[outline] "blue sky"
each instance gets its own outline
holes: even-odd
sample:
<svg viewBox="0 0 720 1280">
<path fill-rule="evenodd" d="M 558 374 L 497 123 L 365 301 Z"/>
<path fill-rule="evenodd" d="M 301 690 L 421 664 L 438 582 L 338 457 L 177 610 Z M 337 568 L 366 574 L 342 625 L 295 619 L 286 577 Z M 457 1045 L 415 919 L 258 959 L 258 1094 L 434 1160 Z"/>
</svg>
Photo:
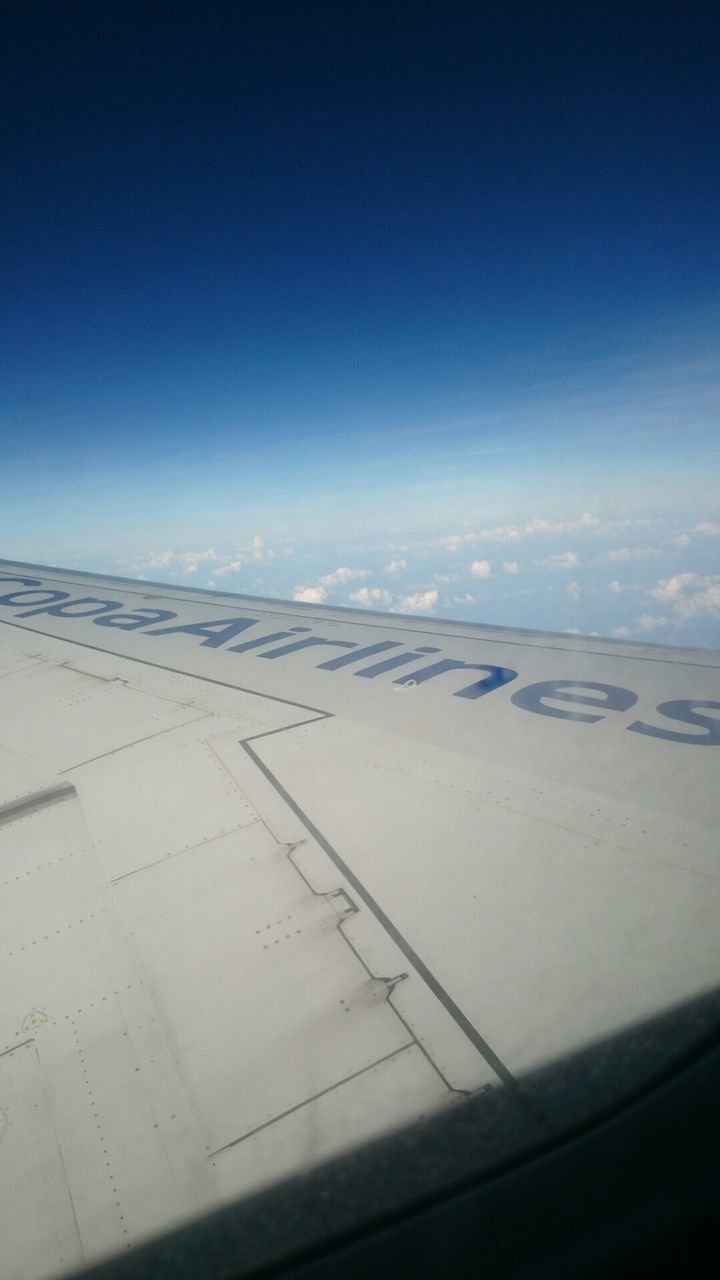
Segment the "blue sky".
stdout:
<svg viewBox="0 0 720 1280">
<path fill-rule="evenodd" d="M 7 90 L 1 266 L 6 298 L 0 335 L 2 496 L 0 555 L 281 596 L 492 622 L 720 647 L 720 432 L 718 425 L 720 135 L 717 75 L 720 18 L 705 4 L 295 5 L 29 4 L 10 18 L 2 71 Z"/>
</svg>

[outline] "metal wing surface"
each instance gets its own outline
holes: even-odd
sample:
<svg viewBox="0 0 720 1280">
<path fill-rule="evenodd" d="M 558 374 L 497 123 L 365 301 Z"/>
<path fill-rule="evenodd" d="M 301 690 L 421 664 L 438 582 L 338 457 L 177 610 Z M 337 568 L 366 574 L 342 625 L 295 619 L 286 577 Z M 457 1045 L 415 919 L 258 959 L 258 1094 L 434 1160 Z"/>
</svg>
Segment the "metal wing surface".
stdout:
<svg viewBox="0 0 720 1280">
<path fill-rule="evenodd" d="M 718 988 L 720 973 L 720 654 L 255 599 L 1 561 L 0 566 L 0 872 L 2 903 L 0 1066 L 0 1212 L 6 1275 L 37 1280 L 107 1257 L 174 1225 L 485 1091 L 519 1089 L 541 1068 Z M 579 1109 L 591 1112 L 597 1083 L 590 1078 Z"/>
</svg>

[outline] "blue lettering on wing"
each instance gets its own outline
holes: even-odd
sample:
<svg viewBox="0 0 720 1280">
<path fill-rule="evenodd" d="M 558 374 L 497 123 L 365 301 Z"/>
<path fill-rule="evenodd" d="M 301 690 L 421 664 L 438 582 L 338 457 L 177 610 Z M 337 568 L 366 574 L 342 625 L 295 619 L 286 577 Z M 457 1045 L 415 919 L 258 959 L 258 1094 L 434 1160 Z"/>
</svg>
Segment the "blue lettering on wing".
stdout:
<svg viewBox="0 0 720 1280">
<path fill-rule="evenodd" d="M 44 605 L 69 598 L 69 592 L 43 589 L 41 590 L 29 590 L 12 592 L 0 597 L 0 604 L 17 607 L 29 605 Z M 41 595 L 43 600 L 28 600 L 27 596 L 36 596 Z"/>
<path fill-rule="evenodd" d="M 235 645 L 230 646 L 228 652 L 245 652 L 280 639 L 285 639 L 289 637 L 294 633 L 307 632 L 312 629 L 304 626 L 298 626 L 286 631 L 277 632 Z"/>
<path fill-rule="evenodd" d="M 705 729 L 705 733 L 688 734 L 662 727 L 656 727 L 637 720 L 628 726 L 628 730 L 643 735 L 674 742 L 701 746 L 720 745 L 720 718 L 698 714 L 695 708 L 700 708 L 720 711 L 720 701 L 694 699 L 692 700 L 673 700 L 661 703 L 657 708 L 658 713 L 676 722 L 694 725 Z"/>
<path fill-rule="evenodd" d="M 201 642 L 203 646 L 218 648 L 236 635 L 257 623 L 257 618 L 237 618 L 213 620 L 157 629 L 145 632 L 146 636 L 153 636 L 177 634 L 181 633 L 206 637 Z"/>
<path fill-rule="evenodd" d="M 11 575 L 3 573 L 0 576 L 0 583 L 7 582 L 19 583 L 19 584 L 27 586 L 39 586 L 43 583 L 41 579 Z"/>
<path fill-rule="evenodd" d="M 23 619 L 43 615 L 64 619 L 91 618 L 94 625 L 128 631 L 151 627 L 145 635 L 185 634 L 199 638 L 201 645 L 217 649 L 258 623 L 259 619 L 245 616 L 157 627 L 178 617 L 174 610 L 139 608 L 126 612 L 123 602 L 87 596 L 70 598 L 70 592 L 44 587 L 42 578 L 0 573 L 0 585 L 11 584 L 22 588 L 0 595 L 0 605 L 23 610 L 17 616 Z M 317 664 L 316 670 L 336 671 L 381 654 L 389 655 L 352 673 L 369 680 L 430 654 L 442 652 L 437 646 L 419 646 L 411 652 L 387 653 L 402 647 L 401 641 L 383 640 L 368 645 L 317 636 L 294 637 L 311 629 L 305 626 L 296 626 L 228 646 L 228 652 L 242 653 L 284 640 L 291 641 L 254 656 L 273 660 L 313 647 L 333 647 L 348 651 Z M 510 701 L 523 710 L 552 718 L 593 723 L 602 719 L 607 711 L 626 710 L 637 702 L 637 695 L 628 688 L 589 680 L 555 679 L 530 684 L 514 692 Z M 701 714 L 701 711 L 720 712 L 720 701 L 698 698 L 667 701 L 657 705 L 658 714 L 681 725 L 689 725 L 704 732 L 687 732 L 637 721 L 626 727 L 634 733 L 671 742 L 699 746 L 720 745 L 720 716 Z M 486 673 L 484 678 L 453 692 L 453 696 L 474 701 L 518 678 L 515 670 L 498 665 L 441 658 L 411 673 L 406 672 L 393 680 L 394 685 L 421 685 L 449 671 L 479 670 Z M 585 711 L 549 705 L 546 699 L 583 706 Z"/>
<path fill-rule="evenodd" d="M 356 642 L 330 640 L 320 637 L 308 637 L 265 653 L 255 655 L 259 658 L 274 659 L 316 645 L 329 645 L 344 648 L 356 648 Z"/>
<path fill-rule="evenodd" d="M 92 597 L 82 597 L 75 599 L 69 599 L 60 604 L 44 605 L 19 614 L 18 616 L 24 618 L 37 616 L 45 613 L 57 617 L 87 617 L 123 608 L 122 602 L 102 600 Z M 91 608 L 83 607 L 77 610 L 76 606 L 87 606 Z"/>
<path fill-rule="evenodd" d="M 481 663 L 472 663 L 459 660 L 445 658 L 413 673 L 404 675 L 395 679 L 394 684 L 423 683 L 449 670 L 472 669 L 485 671 L 488 673 L 486 677 L 455 692 L 453 696 L 469 699 L 477 699 L 517 678 L 518 673 L 512 669 Z"/>
<path fill-rule="evenodd" d="M 512 695 L 513 704 L 539 715 L 568 720 L 593 723 L 603 719 L 602 715 L 565 710 L 549 706 L 544 702 L 545 698 L 589 706 L 601 707 L 605 710 L 626 710 L 637 702 L 637 695 L 623 687 L 585 680 L 550 680 L 532 684 L 521 689 Z M 601 696 L 593 696 L 592 692 L 587 693 L 583 690 L 597 691 Z M 578 689 L 582 692 L 571 692 Z"/>
<path fill-rule="evenodd" d="M 178 616 L 174 611 L 158 609 L 139 609 L 133 612 L 105 615 L 94 617 L 93 621 L 95 625 L 108 627 L 128 631 L 158 623 L 168 621 Z"/>
</svg>

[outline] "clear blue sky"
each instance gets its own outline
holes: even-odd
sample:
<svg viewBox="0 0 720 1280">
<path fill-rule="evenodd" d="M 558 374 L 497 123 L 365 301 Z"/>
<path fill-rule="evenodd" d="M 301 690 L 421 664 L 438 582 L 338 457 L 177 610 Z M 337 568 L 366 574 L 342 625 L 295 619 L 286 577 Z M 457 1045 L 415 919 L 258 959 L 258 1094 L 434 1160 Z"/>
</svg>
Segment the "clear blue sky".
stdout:
<svg viewBox="0 0 720 1280">
<path fill-rule="evenodd" d="M 0 555 L 251 591 L 526 625 L 720 645 L 720 462 L 717 379 L 720 326 L 720 9 L 708 3 L 370 3 L 28 3 L 6 13 L 3 46 L 1 453 Z"/>
</svg>

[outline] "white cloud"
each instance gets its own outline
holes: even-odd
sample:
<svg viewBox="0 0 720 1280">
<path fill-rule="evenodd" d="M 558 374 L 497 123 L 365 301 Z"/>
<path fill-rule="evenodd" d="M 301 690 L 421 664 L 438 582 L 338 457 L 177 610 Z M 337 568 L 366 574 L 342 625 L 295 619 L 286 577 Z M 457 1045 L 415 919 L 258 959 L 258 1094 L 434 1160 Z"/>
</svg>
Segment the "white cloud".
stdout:
<svg viewBox="0 0 720 1280">
<path fill-rule="evenodd" d="M 574 551 L 568 551 L 555 555 L 551 555 L 539 563 L 552 568 L 564 569 L 570 569 L 578 566 L 580 562 L 578 553 Z"/>
<path fill-rule="evenodd" d="M 214 570 L 214 577 L 219 578 L 226 576 L 224 575 L 240 572 L 244 564 L 244 560 L 240 557 L 230 561 L 222 565 Z"/>
<path fill-rule="evenodd" d="M 516 526 L 504 525 L 471 532 L 461 535 L 449 535 L 441 539 L 441 545 L 445 546 L 446 550 L 454 552 L 464 545 L 470 545 L 485 542 L 513 542 L 524 536 L 524 530 Z"/>
<path fill-rule="evenodd" d="M 677 610 L 683 618 L 695 617 L 701 615 L 706 615 L 720 618 L 720 578 L 716 577 L 712 580 L 705 580 L 709 582 L 705 590 L 699 592 L 693 597 L 683 603 L 682 608 Z"/>
<path fill-rule="evenodd" d="M 473 562 L 470 567 L 470 572 L 473 577 L 480 578 L 489 578 L 491 575 L 491 568 L 490 563 L 486 560 L 479 560 Z"/>
<path fill-rule="evenodd" d="M 385 566 L 385 572 L 391 574 L 395 574 L 403 571 L 407 569 L 407 562 L 404 558 L 399 560 L 392 560 L 389 564 Z"/>
<path fill-rule="evenodd" d="M 608 589 L 613 593 L 618 594 L 623 591 L 623 586 L 619 580 L 616 579 L 611 581 L 608 585 Z"/>
<path fill-rule="evenodd" d="M 474 541 L 512 542 L 517 540 L 522 537 L 522 530 L 516 526 L 508 525 L 502 525 L 491 528 L 482 530 L 473 535 Z"/>
<path fill-rule="evenodd" d="M 666 580 L 659 580 L 655 588 L 650 591 L 651 595 L 657 599 L 673 604 L 681 597 L 684 592 L 699 580 L 699 575 L 693 572 L 686 572 L 672 577 Z"/>
<path fill-rule="evenodd" d="M 580 585 L 576 580 L 566 586 L 566 593 L 572 600 L 577 601 L 581 595 L 581 589 Z"/>
<path fill-rule="evenodd" d="M 340 567 L 335 570 L 320 578 L 321 585 L 328 587 L 344 584 L 355 579 L 371 576 L 370 571 L 366 569 L 354 569 L 347 567 Z"/>
<path fill-rule="evenodd" d="M 636 620 L 638 628 L 642 631 L 651 631 L 659 627 L 667 624 L 668 619 L 665 617 L 653 615 L 646 613 Z"/>
<path fill-rule="evenodd" d="M 552 520 L 536 517 L 523 526 L 505 524 L 460 535 L 449 535 L 441 539 L 441 544 L 449 551 L 457 551 L 461 545 L 488 542 L 514 542 L 524 537 L 539 534 L 553 534 L 592 529 L 597 532 L 603 525 L 598 517 L 586 512 L 576 519 L 568 520 Z"/>
<path fill-rule="evenodd" d="M 464 596 L 456 597 L 452 597 L 450 601 L 451 605 L 468 605 L 476 603 L 476 598 L 467 592 Z"/>
<path fill-rule="evenodd" d="M 250 554 L 253 560 L 261 562 L 265 562 L 274 558 L 275 552 L 270 549 L 265 547 L 263 539 L 259 533 L 252 537 L 251 543 Z"/>
<path fill-rule="evenodd" d="M 616 638 L 624 638 L 641 633 L 647 633 L 673 622 L 665 616 L 659 616 L 648 613 L 644 613 L 637 619 L 632 627 L 625 625 L 613 629 L 611 635 Z"/>
<path fill-rule="evenodd" d="M 261 535 L 256 534 L 247 546 L 229 553 L 218 554 L 213 547 L 200 551 L 175 551 L 169 548 L 159 551 L 152 551 L 142 559 L 142 566 L 151 570 L 162 569 L 175 576 L 179 574 L 196 574 L 199 568 L 212 566 L 212 573 L 215 578 L 239 572 L 249 560 L 257 562 L 266 562 L 275 558 L 275 552 L 265 546 Z"/>
<path fill-rule="evenodd" d="M 514 575 L 519 573 L 519 566 L 517 561 L 511 561 L 509 562 L 502 562 L 501 569 L 502 567 L 503 572 Z"/>
<path fill-rule="evenodd" d="M 316 585 L 300 586 L 296 588 L 293 594 L 293 600 L 308 603 L 323 603 L 328 595 L 328 589 L 342 585 L 357 579 L 371 576 L 368 569 L 353 569 L 346 566 L 342 566 L 320 578 Z M 369 603 L 370 597 L 357 602 L 364 605 Z M 381 596 L 375 597 L 379 601 Z"/>
<path fill-rule="evenodd" d="M 165 568 L 171 566 L 175 559 L 175 554 L 171 549 L 167 549 L 159 552 L 150 552 L 148 558 L 148 566 L 152 568 Z"/>
<path fill-rule="evenodd" d="M 320 586 L 304 587 L 295 588 L 292 599 L 299 602 L 320 604 L 324 602 L 328 593 L 325 588 Z"/>
<path fill-rule="evenodd" d="M 683 548 L 687 548 L 691 542 L 690 536 L 686 533 L 684 533 L 671 540 L 672 544 Z"/>
<path fill-rule="evenodd" d="M 600 526 L 601 522 L 599 518 L 586 512 L 576 519 L 567 521 L 555 521 L 539 518 L 535 518 L 525 526 L 525 532 L 529 534 L 542 533 L 559 533 L 591 528 L 596 529 Z"/>
<path fill-rule="evenodd" d="M 693 532 L 709 535 L 720 535 L 720 525 L 714 522 L 708 521 L 704 521 L 697 524 L 694 529 Z"/>
<path fill-rule="evenodd" d="M 658 582 L 655 588 L 651 589 L 650 595 L 663 603 L 670 605 L 675 615 L 685 620 L 700 616 L 720 617 L 720 575 L 703 575 L 693 572 L 686 572 Z"/>
<path fill-rule="evenodd" d="M 423 592 L 419 592 L 401 599 L 391 610 L 391 612 L 402 613 L 411 613 L 422 614 L 431 612 L 438 602 L 438 590 L 433 588 Z"/>
<path fill-rule="evenodd" d="M 349 596 L 350 599 L 361 607 L 376 607 L 383 604 L 388 605 L 391 599 L 390 593 L 386 590 L 382 588 L 374 588 L 362 587 L 357 591 Z"/>
<path fill-rule="evenodd" d="M 659 557 L 661 553 L 660 549 L 648 547 L 623 547 L 612 549 L 599 558 L 608 562 L 621 562 L 628 561 L 633 559 L 640 560 Z"/>
<path fill-rule="evenodd" d="M 200 564 L 209 563 L 214 563 L 219 559 L 213 548 L 199 552 L 186 552 L 175 554 L 175 562 L 181 571 L 192 573 L 196 572 Z"/>
</svg>

